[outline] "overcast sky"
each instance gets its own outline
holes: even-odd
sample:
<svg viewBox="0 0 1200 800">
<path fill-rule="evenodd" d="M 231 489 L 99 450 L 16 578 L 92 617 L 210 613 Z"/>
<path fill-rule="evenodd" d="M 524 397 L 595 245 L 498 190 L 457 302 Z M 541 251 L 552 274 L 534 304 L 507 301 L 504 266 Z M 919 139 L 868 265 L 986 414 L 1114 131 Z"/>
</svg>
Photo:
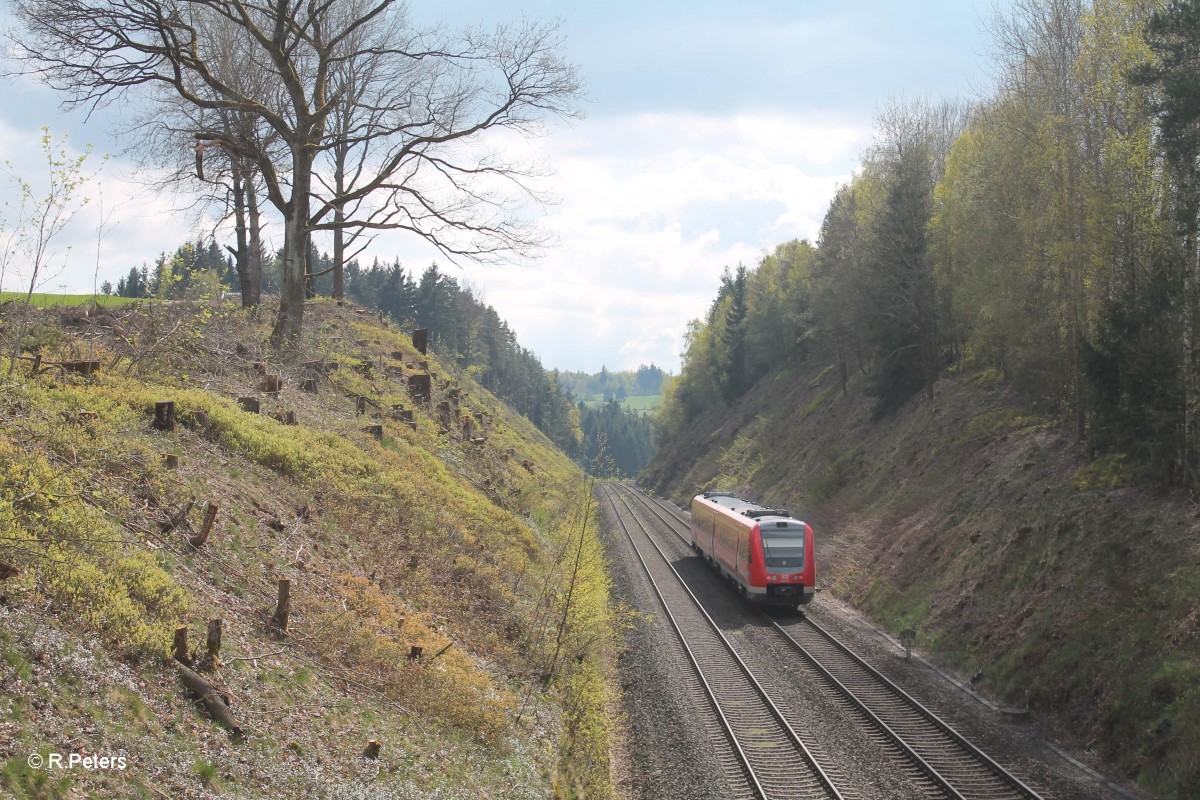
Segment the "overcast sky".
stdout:
<svg viewBox="0 0 1200 800">
<path fill-rule="evenodd" d="M 870 138 L 873 113 L 894 96 L 973 99 L 987 86 L 990 0 L 946 2 L 755 0 L 745 3 L 667 0 L 462 2 L 412 3 L 416 18 L 453 25 L 490 24 L 527 17 L 560 20 L 568 54 L 587 84 L 583 120 L 558 124 L 531 146 L 555 171 L 547 186 L 559 202 L 539 213 L 557 243 L 532 265 L 452 267 L 421 243 L 399 236 L 380 236 L 367 255 L 400 262 L 418 275 L 433 259 L 482 294 L 548 368 L 580 370 L 625 369 L 652 362 L 677 373 L 683 333 L 689 320 L 704 315 L 726 266 L 753 265 L 776 245 L 794 238 L 815 239 L 834 188 L 848 180 Z M 139 191 L 125 160 L 115 156 L 106 165 L 96 197 L 59 241 L 62 268 L 42 290 L 91 291 L 95 274 L 112 281 L 192 236 L 188 214 L 172 211 L 179 201 Z M 72 147 L 93 142 L 98 152 L 119 153 L 123 144 L 110 139 L 111 122 L 130 113 L 120 107 L 91 118 L 60 113 L 51 92 L 24 82 L 9 82 L 0 105 L 0 159 L 31 180 L 37 179 L 39 126 L 70 135 Z M 98 238 L 101 201 L 109 222 Z"/>
</svg>

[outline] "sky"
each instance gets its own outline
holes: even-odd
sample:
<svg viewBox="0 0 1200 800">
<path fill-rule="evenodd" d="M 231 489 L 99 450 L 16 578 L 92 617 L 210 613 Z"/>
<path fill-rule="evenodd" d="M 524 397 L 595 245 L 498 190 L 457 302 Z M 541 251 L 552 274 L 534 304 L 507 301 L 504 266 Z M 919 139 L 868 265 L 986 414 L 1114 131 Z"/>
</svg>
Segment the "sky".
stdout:
<svg viewBox="0 0 1200 800">
<path fill-rule="evenodd" d="M 545 161 L 554 172 L 539 187 L 555 198 L 554 204 L 527 209 L 553 241 L 536 260 L 506 265 L 450 264 L 423 242 L 398 234 L 379 235 L 362 259 L 399 260 L 418 276 L 432 260 L 492 305 L 545 367 L 566 370 L 632 369 L 649 362 L 678 373 L 686 324 L 707 312 L 725 268 L 752 267 L 778 244 L 797 238 L 815 239 L 835 188 L 849 180 L 871 140 L 874 114 L 893 98 L 974 99 L 987 94 L 990 0 L 944 2 L 752 0 L 742 3 L 670 0 L 413 2 L 411 9 L 415 19 L 454 27 L 532 19 L 559 20 L 566 57 L 577 65 L 585 86 L 579 120 L 552 123 L 544 135 L 512 146 Z M 95 283 L 116 279 L 196 235 L 196 222 L 182 199 L 149 192 L 113 133 L 134 109 L 120 105 L 92 115 L 62 112 L 53 92 L 23 79 L 0 80 L 0 161 L 10 165 L 0 173 L 0 217 L 13 220 L 13 173 L 38 186 L 46 159 L 40 155 L 41 126 L 67 138 L 72 153 L 90 142 L 96 154 L 111 154 L 87 194 L 92 199 L 55 241 L 55 266 L 40 290 L 91 292 Z M 15 289 L 12 264 L 2 289 Z"/>
</svg>

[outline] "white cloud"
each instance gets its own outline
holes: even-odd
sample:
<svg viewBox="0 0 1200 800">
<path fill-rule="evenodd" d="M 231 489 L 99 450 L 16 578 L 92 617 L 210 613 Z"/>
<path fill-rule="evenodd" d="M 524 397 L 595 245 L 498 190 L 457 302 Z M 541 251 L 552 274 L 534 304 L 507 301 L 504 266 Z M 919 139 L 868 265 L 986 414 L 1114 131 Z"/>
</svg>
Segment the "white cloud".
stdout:
<svg viewBox="0 0 1200 800">
<path fill-rule="evenodd" d="M 563 200 L 543 219 L 560 243 L 530 270 L 471 270 L 471 281 L 485 287 L 488 299 L 548 366 L 589 369 L 634 367 L 649 360 L 676 370 L 680 342 L 688 321 L 705 313 L 725 266 L 753 265 L 775 245 L 794 238 L 814 238 L 836 184 L 847 180 L 857 155 L 869 138 L 870 130 L 835 120 L 815 120 L 798 116 L 744 113 L 725 118 L 688 114 L 645 114 L 585 123 L 535 142 L 557 169 L 555 191 Z"/>
<path fill-rule="evenodd" d="M 539 220 L 558 242 L 536 264 L 520 267 L 466 267 L 459 277 L 477 287 L 546 366 L 570 369 L 631 368 L 649 360 L 675 370 L 686 322 L 705 313 L 725 267 L 754 263 L 777 244 L 796 237 L 814 238 L 836 184 L 847 180 L 870 129 L 832 117 L 745 112 L 728 116 L 677 113 L 634 114 L 583 121 L 532 140 L 503 135 L 487 143 L 514 157 L 548 162 L 556 172 L 537 186 L 560 199 Z M 46 288 L 91 291 L 99 247 L 99 279 L 112 281 L 194 235 L 195 220 L 180 209 L 186 201 L 151 193 L 120 170 L 127 167 L 115 160 L 106 165 L 99 195 L 109 221 L 97 245 L 101 206 L 95 200 L 80 213 L 63 245 L 72 244 L 71 267 Z M 379 235 L 363 260 L 400 258 L 405 267 L 419 274 L 433 259 L 445 263 L 426 243 L 394 233 Z M 37 170 L 42 162 L 34 135 L 0 125 L 0 156 Z"/>
</svg>

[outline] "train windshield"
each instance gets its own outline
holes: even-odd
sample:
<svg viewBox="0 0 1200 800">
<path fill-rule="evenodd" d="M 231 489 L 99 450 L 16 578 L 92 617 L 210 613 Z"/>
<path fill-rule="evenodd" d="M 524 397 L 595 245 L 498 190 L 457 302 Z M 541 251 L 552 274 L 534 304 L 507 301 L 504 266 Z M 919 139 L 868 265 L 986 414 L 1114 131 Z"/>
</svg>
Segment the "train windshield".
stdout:
<svg viewBox="0 0 1200 800">
<path fill-rule="evenodd" d="M 764 531 L 762 536 L 765 567 L 785 567 L 791 569 L 801 569 L 804 565 L 804 553 L 805 539 L 802 531 L 772 534 Z"/>
</svg>

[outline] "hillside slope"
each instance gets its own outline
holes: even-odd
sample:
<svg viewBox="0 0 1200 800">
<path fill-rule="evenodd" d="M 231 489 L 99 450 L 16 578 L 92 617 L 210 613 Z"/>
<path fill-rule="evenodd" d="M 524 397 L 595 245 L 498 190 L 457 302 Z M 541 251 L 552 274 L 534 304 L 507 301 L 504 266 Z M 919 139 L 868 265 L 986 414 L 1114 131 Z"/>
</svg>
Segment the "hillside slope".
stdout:
<svg viewBox="0 0 1200 800">
<path fill-rule="evenodd" d="M 15 797 L 546 797 L 580 791 L 607 797 L 607 728 L 602 671 L 608 621 L 607 584 L 587 511 L 590 494 L 579 470 L 528 422 L 435 359 L 417 352 L 408 335 L 357 310 L 317 300 L 306 313 L 307 341 L 287 356 L 266 350 L 266 322 L 227 304 L 156 303 L 121 309 L 38 310 L 26 337 L 26 351 L 0 392 L 0 793 Z M 169 657 L 180 628 L 188 628 L 191 665 L 229 703 L 225 731 L 192 699 Z M 121 759 L 117 768 L 54 767 L 73 756 Z M 222 644 L 215 662 L 205 653 L 210 620 L 221 619 Z M 176 426 L 155 425 L 158 402 L 173 401 Z M 7 338 L 18 329 L 16 308 L 8 306 L 0 323 Z M 290 614 L 281 632 L 280 582 L 288 580 Z"/>
<path fill-rule="evenodd" d="M 979 673 L 980 687 L 1017 706 L 1025 704 L 1066 743 L 1095 751 L 1112 770 L 1172 797 L 1191 797 L 1200 780 L 1200 518 L 1193 503 L 1132 484 L 1137 472 L 1117 456 L 1090 461 L 1054 423 L 1025 410 L 991 372 L 939 380 L 932 405 L 922 393 L 890 417 L 874 423 L 862 375 L 853 379 L 844 395 L 834 369 L 808 363 L 779 369 L 728 409 L 711 411 L 662 448 L 639 482 L 682 503 L 702 488 L 735 489 L 812 521 L 818 537 L 818 585 L 860 608 L 886 630 L 917 629 L 919 646 L 968 675 Z"/>
</svg>

